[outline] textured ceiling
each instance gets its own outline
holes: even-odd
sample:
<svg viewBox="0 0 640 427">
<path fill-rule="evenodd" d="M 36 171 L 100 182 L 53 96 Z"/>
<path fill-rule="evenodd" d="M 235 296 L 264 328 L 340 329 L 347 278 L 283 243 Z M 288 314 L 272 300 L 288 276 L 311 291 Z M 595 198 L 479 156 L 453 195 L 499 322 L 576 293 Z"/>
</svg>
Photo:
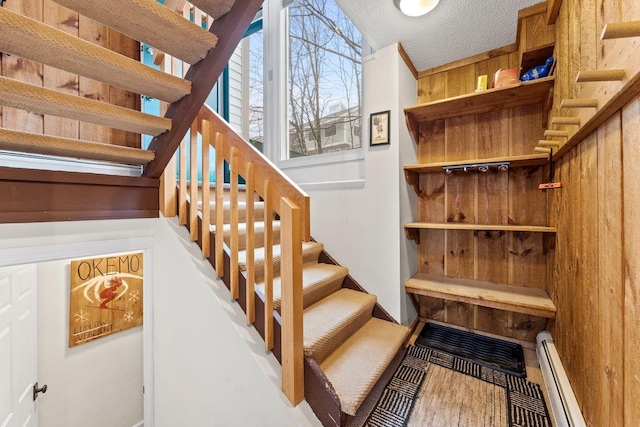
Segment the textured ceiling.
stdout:
<svg viewBox="0 0 640 427">
<path fill-rule="evenodd" d="M 421 17 L 413 18 L 403 15 L 394 5 L 392 0 L 336 0 L 373 48 L 380 49 L 397 42 L 402 44 L 418 71 L 420 71 L 511 44 L 515 42 L 518 11 L 542 0 L 441 0 L 439 5 L 430 13 Z"/>
</svg>

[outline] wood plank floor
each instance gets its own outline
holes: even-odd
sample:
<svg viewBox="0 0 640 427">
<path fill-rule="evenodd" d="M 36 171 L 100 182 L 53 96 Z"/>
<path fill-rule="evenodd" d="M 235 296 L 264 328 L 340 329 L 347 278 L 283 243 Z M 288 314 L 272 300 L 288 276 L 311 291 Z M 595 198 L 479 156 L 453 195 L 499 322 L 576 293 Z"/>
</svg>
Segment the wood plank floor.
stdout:
<svg viewBox="0 0 640 427">
<path fill-rule="evenodd" d="M 411 416 L 407 425 L 411 427 L 447 427 L 451 426 L 464 427 L 507 427 L 506 398 L 503 388 L 482 381 L 435 365 L 430 365 L 428 374 L 418 395 Z M 534 349 L 524 347 L 527 376 L 528 380 L 541 386 L 549 409 L 548 397 L 542 375 Z M 424 325 L 421 323 L 411 337 L 410 344 L 414 343 Z"/>
</svg>

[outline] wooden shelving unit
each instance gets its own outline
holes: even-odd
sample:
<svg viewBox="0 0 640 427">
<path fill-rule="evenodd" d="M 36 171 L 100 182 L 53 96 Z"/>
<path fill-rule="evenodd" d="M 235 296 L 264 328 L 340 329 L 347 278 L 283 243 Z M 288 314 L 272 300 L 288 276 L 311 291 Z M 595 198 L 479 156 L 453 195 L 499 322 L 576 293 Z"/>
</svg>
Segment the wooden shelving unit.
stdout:
<svg viewBox="0 0 640 427">
<path fill-rule="evenodd" d="M 496 163 L 509 163 L 509 168 L 520 167 L 540 166 L 546 164 L 549 160 L 549 155 L 542 153 L 526 155 L 495 158 L 475 159 L 471 159 L 463 161 L 440 162 L 410 165 L 405 165 L 403 170 L 418 173 L 433 173 L 444 172 L 445 167 L 467 166 L 471 167 L 479 164 Z"/>
<path fill-rule="evenodd" d="M 467 279 L 462 279 L 418 273 L 405 283 L 405 289 L 413 296 L 420 295 L 467 303 L 492 308 L 548 318 L 556 318 L 556 308 L 546 291 L 542 289 L 510 285 Z"/>
<path fill-rule="evenodd" d="M 452 230 L 488 231 L 528 232 L 543 233 L 556 233 L 556 229 L 553 227 L 526 225 L 511 225 L 489 224 L 452 223 L 451 222 L 439 223 L 415 222 L 413 223 L 404 224 L 406 229 L 429 229 Z"/>
<path fill-rule="evenodd" d="M 554 75 L 529 82 L 506 86 L 501 88 L 467 94 L 405 108 L 405 116 L 407 124 L 414 137 L 415 142 L 419 142 L 419 123 L 474 114 L 478 114 L 501 110 L 540 103 L 544 104 L 544 108 L 547 112 L 551 101 L 551 93 L 555 80 Z"/>
</svg>

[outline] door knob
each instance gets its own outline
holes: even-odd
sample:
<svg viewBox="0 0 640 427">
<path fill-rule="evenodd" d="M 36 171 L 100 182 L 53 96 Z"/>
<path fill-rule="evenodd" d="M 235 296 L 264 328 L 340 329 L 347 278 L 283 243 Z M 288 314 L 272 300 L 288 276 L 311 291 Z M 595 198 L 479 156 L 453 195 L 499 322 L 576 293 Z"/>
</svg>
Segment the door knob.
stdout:
<svg viewBox="0 0 640 427">
<path fill-rule="evenodd" d="M 44 385 L 40 388 L 38 388 L 38 382 L 36 382 L 33 387 L 33 400 L 34 402 L 37 398 L 39 393 L 46 393 L 48 387 L 46 386 L 48 385 Z"/>
</svg>

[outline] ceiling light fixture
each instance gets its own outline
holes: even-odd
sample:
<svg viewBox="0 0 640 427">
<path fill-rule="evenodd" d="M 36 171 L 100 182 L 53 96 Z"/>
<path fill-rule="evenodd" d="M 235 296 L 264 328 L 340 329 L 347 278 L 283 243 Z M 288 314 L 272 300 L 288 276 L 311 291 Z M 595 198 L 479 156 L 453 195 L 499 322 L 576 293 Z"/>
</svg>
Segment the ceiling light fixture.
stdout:
<svg viewBox="0 0 640 427">
<path fill-rule="evenodd" d="M 412 17 L 416 17 L 424 15 L 428 13 L 434 9 L 438 4 L 440 0 L 394 0 L 394 5 L 406 15 Z"/>
</svg>

